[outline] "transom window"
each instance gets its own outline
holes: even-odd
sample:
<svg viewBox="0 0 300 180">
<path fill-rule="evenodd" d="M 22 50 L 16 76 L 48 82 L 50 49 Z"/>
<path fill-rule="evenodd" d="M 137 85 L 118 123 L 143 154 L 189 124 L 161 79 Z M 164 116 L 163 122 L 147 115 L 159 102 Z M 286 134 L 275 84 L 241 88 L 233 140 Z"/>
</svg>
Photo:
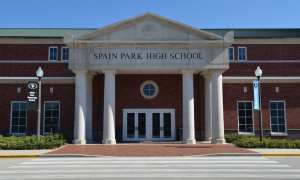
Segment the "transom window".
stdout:
<svg viewBox="0 0 300 180">
<path fill-rule="evenodd" d="M 58 54 L 57 47 L 49 47 L 48 58 L 49 61 L 57 61 Z"/>
<path fill-rule="evenodd" d="M 59 127 L 60 113 L 60 103 L 58 102 L 44 102 L 44 133 L 54 133 L 59 131 Z"/>
<path fill-rule="evenodd" d="M 271 127 L 271 132 L 280 133 L 284 133 L 286 132 L 286 128 L 285 111 L 285 103 L 282 101 L 271 101 L 270 104 L 270 109 Z"/>
<path fill-rule="evenodd" d="M 234 59 L 234 47 L 229 47 L 228 50 L 229 57 L 229 61 L 233 61 Z"/>
<path fill-rule="evenodd" d="M 239 61 L 243 61 L 247 60 L 247 52 L 246 47 L 238 47 L 238 59 Z"/>
<path fill-rule="evenodd" d="M 27 112 L 27 102 L 12 102 L 11 105 L 11 124 L 10 133 L 13 134 L 26 134 L 26 130 Z"/>
<path fill-rule="evenodd" d="M 142 96 L 148 99 L 151 99 L 155 97 L 158 93 L 158 87 L 156 83 L 152 81 L 147 81 L 143 83 L 140 88 L 140 93 L 141 91 Z"/>
<path fill-rule="evenodd" d="M 69 59 L 69 48 L 67 47 L 62 47 L 61 50 L 61 60 L 64 61 L 68 61 Z"/>
<path fill-rule="evenodd" d="M 253 123 L 253 113 L 252 102 L 238 102 L 238 116 L 239 128 L 239 132 L 244 133 L 252 133 L 254 132 Z"/>
</svg>

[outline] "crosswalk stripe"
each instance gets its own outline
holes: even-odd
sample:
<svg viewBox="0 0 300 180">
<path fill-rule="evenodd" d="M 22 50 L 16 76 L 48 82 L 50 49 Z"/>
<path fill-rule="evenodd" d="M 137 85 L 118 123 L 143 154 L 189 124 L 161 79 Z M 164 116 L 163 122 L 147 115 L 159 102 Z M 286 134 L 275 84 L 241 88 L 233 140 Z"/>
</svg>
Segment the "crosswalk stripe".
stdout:
<svg viewBox="0 0 300 180">
<path fill-rule="evenodd" d="M 223 178 L 250 178 L 248 177 L 255 178 L 273 178 L 280 179 L 295 178 L 299 179 L 300 175 L 296 175 L 286 174 L 282 175 L 274 174 L 256 174 L 250 173 L 252 174 L 90 174 L 78 175 L 80 174 L 72 175 L 68 174 L 64 175 L 23 175 L 5 176 L 1 176 L 0 179 L 43 179 L 47 178 L 51 179 L 58 178 L 70 178 L 74 179 L 93 178 L 103 179 L 110 178 L 192 178 L 190 177 L 199 178 L 208 178 L 212 177 L 218 178 L 222 177 Z"/>
<path fill-rule="evenodd" d="M 116 167 L 121 168 L 125 166 L 123 165 L 43 165 L 45 166 L 38 165 L 34 166 L 30 165 L 32 166 L 12 166 L 9 168 L 42 168 L 49 167 L 56 168 L 54 167 L 61 168 L 73 168 L 77 167 L 84 168 L 95 168 Z M 226 164 L 197 164 L 197 167 L 250 167 L 256 167 L 254 168 L 261 167 L 292 167 L 288 165 L 276 164 L 234 164 L 230 165 Z M 163 164 L 158 166 L 163 167 L 171 167 L 169 168 L 177 167 L 181 167 L 179 168 L 186 167 L 195 167 L 195 165 L 185 164 Z M 142 167 L 146 167 L 148 168 L 152 166 L 156 166 L 159 164 L 154 164 L 150 165 L 150 164 L 147 165 L 141 164 L 137 165 L 129 165 L 131 166 L 125 165 L 128 167 L 135 168 Z"/>
<path fill-rule="evenodd" d="M 146 161 L 155 160 L 170 160 L 168 161 L 175 160 L 193 160 L 191 161 L 207 160 L 208 158 L 206 157 L 190 157 L 186 158 L 176 157 L 107 157 L 101 158 L 95 157 L 81 158 L 45 158 L 32 159 L 32 161 L 64 161 L 68 160 L 69 161 L 88 160 L 92 161 L 99 160 L 103 161 L 107 160 L 111 161 L 126 160 L 148 160 Z M 268 158 L 260 157 L 257 158 L 247 157 L 209 157 L 209 161 L 210 160 L 223 160 L 227 159 L 232 160 L 239 160 L 237 161 L 244 160 L 264 160 L 269 161 L 269 159 Z"/>
<path fill-rule="evenodd" d="M 28 161 L 25 161 L 16 166 L 11 166 L 4 170 L 0 170 L 0 179 L 86 179 L 93 178 L 97 179 L 118 178 L 133 178 L 146 179 L 159 178 L 166 179 L 170 178 L 178 180 L 185 178 L 236 178 L 240 179 L 245 178 L 263 178 L 282 179 L 289 178 L 300 179 L 300 169 L 294 169 L 289 165 L 280 163 L 276 161 L 266 158 L 246 157 L 242 158 L 238 157 L 199 157 L 187 157 L 183 158 L 177 157 L 173 158 L 165 157 L 161 158 L 155 157 L 149 157 L 145 158 L 137 157 L 120 157 L 98 158 L 50 158 L 32 159 Z"/>
<path fill-rule="evenodd" d="M 111 172 L 120 173 L 129 173 L 136 172 L 134 173 L 145 172 L 174 172 L 178 173 L 183 172 L 189 172 L 193 173 L 198 172 L 196 173 L 203 172 L 216 172 L 216 170 L 216 169 L 164 169 L 104 169 L 100 168 L 102 169 L 87 169 L 57 170 L 53 170 L 49 169 L 39 170 L 38 173 L 60 173 L 64 172 L 81 173 L 107 173 Z M 219 169 L 217 170 L 220 174 L 220 172 L 240 172 L 263 173 L 270 172 L 285 173 L 289 172 L 290 173 L 295 173 L 300 172 L 300 169 Z M 36 170 L 2 170 L 1 172 L 0 170 L 0 174 L 13 173 L 27 173 L 25 174 L 32 173 L 36 173 Z"/>
<path fill-rule="evenodd" d="M 219 163 L 232 164 L 230 163 L 239 164 L 246 164 L 244 163 L 252 164 L 252 163 L 256 164 L 265 163 L 269 164 L 274 163 L 279 163 L 275 161 L 147 161 L 147 163 L 160 163 L 169 164 L 173 163 L 188 164 L 200 163 L 202 164 L 206 163 L 209 164 L 216 163 L 221 164 Z M 126 164 L 133 164 L 146 163 L 143 161 L 78 161 L 77 164 L 113 164 L 122 163 L 126 162 Z M 65 162 L 24 162 L 21 164 L 74 164 L 74 162 L 70 162 L 69 161 Z"/>
</svg>

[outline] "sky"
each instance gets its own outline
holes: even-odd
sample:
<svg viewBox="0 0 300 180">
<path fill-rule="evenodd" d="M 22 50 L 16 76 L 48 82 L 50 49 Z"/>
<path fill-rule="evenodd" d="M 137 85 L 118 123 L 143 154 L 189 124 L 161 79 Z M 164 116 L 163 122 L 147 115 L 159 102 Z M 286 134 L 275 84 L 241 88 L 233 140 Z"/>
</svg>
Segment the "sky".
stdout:
<svg viewBox="0 0 300 180">
<path fill-rule="evenodd" d="M 198 28 L 208 29 L 219 28 L 300 28 L 300 0 L 49 0 L 0 0 L 0 28 L 100 28 L 141 14 L 149 12 Z"/>
</svg>

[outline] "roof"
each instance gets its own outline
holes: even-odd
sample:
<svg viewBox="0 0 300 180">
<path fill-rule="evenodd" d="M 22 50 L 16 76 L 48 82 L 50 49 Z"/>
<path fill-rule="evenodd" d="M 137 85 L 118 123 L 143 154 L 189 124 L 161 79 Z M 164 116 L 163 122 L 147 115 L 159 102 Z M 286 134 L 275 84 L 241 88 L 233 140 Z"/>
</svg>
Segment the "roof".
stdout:
<svg viewBox="0 0 300 180">
<path fill-rule="evenodd" d="M 97 28 L 79 28 L 81 29 L 73 28 L 0 28 L 0 37 L 13 37 L 18 38 L 22 37 L 31 38 L 63 38 L 64 32 L 66 31 L 71 33 L 72 35 L 77 36 L 78 36 L 96 29 Z"/>
<path fill-rule="evenodd" d="M 98 29 L 94 28 L 0 28 L 0 37 L 21 38 L 19 37 L 34 38 L 62 38 L 65 31 L 70 33 L 75 36 L 75 37 Z M 201 29 L 221 36 L 223 36 L 230 31 L 234 31 L 234 39 L 241 39 L 264 38 L 300 38 L 300 28 L 290 28 L 282 29 L 277 29 Z"/>
<path fill-rule="evenodd" d="M 218 35 L 223 36 L 228 32 L 230 31 L 234 31 L 234 38 L 237 39 L 242 39 L 261 38 L 300 38 L 300 28 L 292 29 L 287 28 L 285 29 L 202 29 L 209 32 L 214 33 Z"/>
</svg>

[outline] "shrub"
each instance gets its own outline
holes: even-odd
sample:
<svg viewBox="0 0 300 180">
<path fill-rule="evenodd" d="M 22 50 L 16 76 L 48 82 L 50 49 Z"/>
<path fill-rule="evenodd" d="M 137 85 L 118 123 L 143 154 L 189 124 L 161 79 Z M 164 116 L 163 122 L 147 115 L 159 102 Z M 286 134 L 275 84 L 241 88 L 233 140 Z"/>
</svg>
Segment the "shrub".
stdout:
<svg viewBox="0 0 300 180">
<path fill-rule="evenodd" d="M 300 148 L 300 140 L 295 140 L 295 141 L 284 139 L 277 139 L 265 138 L 261 141 L 256 137 L 247 137 L 245 138 L 241 138 L 236 140 L 232 142 L 233 144 L 239 147 L 248 148 L 288 148 L 286 149 L 293 148 Z"/>
<path fill-rule="evenodd" d="M 237 134 L 233 133 L 230 134 L 225 134 L 225 139 L 227 143 L 233 143 L 238 140 L 241 139 L 245 139 L 250 137 L 246 135 Z"/>
<path fill-rule="evenodd" d="M 50 149 L 62 146 L 63 145 L 67 144 L 66 141 L 65 137 L 61 134 L 57 133 L 58 134 L 47 135 L 43 136 L 42 134 L 40 137 L 40 141 L 36 141 L 36 135 L 28 136 L 18 136 L 20 137 L 12 136 L 7 137 L 1 136 L 0 137 L 0 149 L 7 150 L 20 150 L 39 149 Z"/>
<path fill-rule="evenodd" d="M 239 139 L 233 143 L 237 146 L 247 148 L 258 148 L 262 147 L 263 142 L 258 139 L 260 138 L 252 137 L 247 137 L 249 138 Z"/>
</svg>

